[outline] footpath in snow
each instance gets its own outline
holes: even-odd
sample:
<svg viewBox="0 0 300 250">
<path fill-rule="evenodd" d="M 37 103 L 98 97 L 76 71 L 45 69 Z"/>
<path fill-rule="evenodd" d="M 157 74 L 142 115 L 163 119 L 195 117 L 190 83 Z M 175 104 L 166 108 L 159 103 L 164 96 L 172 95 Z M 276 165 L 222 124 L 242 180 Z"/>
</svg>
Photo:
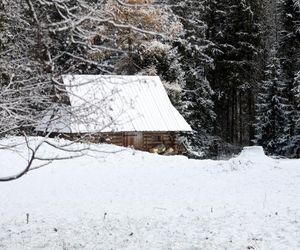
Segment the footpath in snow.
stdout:
<svg viewBox="0 0 300 250">
<path fill-rule="evenodd" d="M 55 161 L 50 165 L 30 172 L 20 179 L 12 182 L 0 183 L 0 249 L 130 249 L 185 249 L 189 250 L 204 249 L 300 249 L 300 160 L 274 159 L 265 156 L 259 147 L 247 148 L 238 156 L 227 161 L 199 160 L 192 160 L 182 156 L 161 156 L 108 145 L 93 145 L 92 150 L 82 157 L 69 160 Z M 29 156 L 24 144 L 12 150 L 0 150 L 0 176 L 8 175 L 20 170 Z M 60 152 L 44 144 L 39 153 L 41 157 L 65 156 L 68 152 Z M 0 141 L 1 144 L 22 142 L 22 138 L 11 138 Z M 83 148 L 84 144 L 76 144 L 71 148 Z M 41 138 L 30 138 L 33 145 Z M 52 141 L 56 143 L 65 144 L 64 140 Z"/>
</svg>

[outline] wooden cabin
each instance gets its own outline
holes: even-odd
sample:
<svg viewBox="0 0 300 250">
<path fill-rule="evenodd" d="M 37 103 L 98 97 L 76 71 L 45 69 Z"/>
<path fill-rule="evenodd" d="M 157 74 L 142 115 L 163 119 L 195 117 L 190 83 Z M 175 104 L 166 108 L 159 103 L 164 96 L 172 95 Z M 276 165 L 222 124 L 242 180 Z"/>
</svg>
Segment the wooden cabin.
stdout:
<svg viewBox="0 0 300 250">
<path fill-rule="evenodd" d="M 191 131 L 191 128 L 182 116 L 174 107 L 171 103 L 159 77 L 155 76 L 128 76 L 96 75 L 65 75 L 62 77 L 65 88 L 65 94 L 68 98 L 68 105 L 60 105 L 54 110 L 48 110 L 40 124 L 36 129 L 41 133 L 50 133 L 54 136 L 60 136 L 72 140 L 88 141 L 95 143 L 111 143 L 119 146 L 132 147 L 139 150 L 161 153 L 182 153 L 184 148 L 177 139 L 177 135 L 181 132 Z"/>
</svg>

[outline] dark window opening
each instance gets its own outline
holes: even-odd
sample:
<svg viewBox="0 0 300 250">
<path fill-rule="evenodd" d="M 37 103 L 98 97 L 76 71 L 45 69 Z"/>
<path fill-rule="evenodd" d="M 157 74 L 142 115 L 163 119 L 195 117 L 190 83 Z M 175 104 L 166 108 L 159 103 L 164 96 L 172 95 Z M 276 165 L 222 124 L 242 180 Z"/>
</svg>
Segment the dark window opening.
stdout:
<svg viewBox="0 0 300 250">
<path fill-rule="evenodd" d="M 152 136 L 152 140 L 158 142 L 160 142 L 162 140 L 162 136 L 160 136 L 154 135 L 156 136 Z"/>
</svg>

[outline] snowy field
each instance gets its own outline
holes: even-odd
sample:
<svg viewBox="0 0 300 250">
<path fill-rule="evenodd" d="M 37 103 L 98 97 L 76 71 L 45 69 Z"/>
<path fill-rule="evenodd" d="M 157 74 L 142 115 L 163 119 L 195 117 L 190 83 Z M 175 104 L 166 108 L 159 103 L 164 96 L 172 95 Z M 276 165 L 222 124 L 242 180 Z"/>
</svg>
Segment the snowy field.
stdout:
<svg viewBox="0 0 300 250">
<path fill-rule="evenodd" d="M 239 156 L 226 161 L 198 160 L 190 160 L 182 156 L 162 156 L 106 145 L 97 145 L 86 156 L 70 160 L 57 161 L 48 166 L 30 172 L 19 180 L 0 184 L 0 249 L 105 249 L 178 249 L 182 250 L 211 249 L 300 249 L 300 160 L 282 160 L 267 158 L 257 147 L 246 150 Z M 27 153 L 23 145 L 12 151 L 0 150 L 0 176 L 9 174 L 25 164 Z M 48 157 L 66 154 L 45 146 L 40 151 L 39 156 Z M 22 138 L 10 138 L 0 144 L 19 142 Z M 98 151 L 119 151 L 112 154 Z M 85 145 L 79 144 L 71 147 L 78 148 Z M 31 138 L 33 144 L 40 139 Z"/>
</svg>

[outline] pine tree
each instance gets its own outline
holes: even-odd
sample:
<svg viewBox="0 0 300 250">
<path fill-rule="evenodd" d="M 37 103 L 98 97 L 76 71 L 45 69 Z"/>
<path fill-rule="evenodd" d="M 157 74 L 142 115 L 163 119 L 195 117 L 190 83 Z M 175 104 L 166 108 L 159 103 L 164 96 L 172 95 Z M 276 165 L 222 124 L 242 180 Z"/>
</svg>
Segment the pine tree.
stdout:
<svg viewBox="0 0 300 250">
<path fill-rule="evenodd" d="M 282 138 L 280 146 L 281 148 L 281 154 L 288 156 L 295 156 L 296 152 L 300 150 L 299 137 L 298 123 L 299 117 L 299 110 L 298 106 L 300 101 L 297 92 L 298 73 L 300 68 L 300 29 L 299 31 L 300 23 L 300 8 L 298 0 L 284 0 L 278 3 L 278 8 L 280 12 L 280 21 L 279 44 L 278 53 L 279 53 L 283 71 L 282 76 L 288 87 L 288 90 L 285 97 L 288 99 L 289 113 L 289 119 L 285 125 L 286 129 L 286 133 Z"/>
<path fill-rule="evenodd" d="M 298 71 L 294 77 L 293 86 L 291 93 L 293 97 L 292 110 L 290 117 L 291 131 L 291 135 L 289 138 L 288 147 L 284 148 L 284 152 L 285 152 L 291 157 L 295 157 L 300 158 L 300 71 Z"/>
<path fill-rule="evenodd" d="M 276 50 L 273 50 L 273 56 L 272 56 L 265 72 L 265 80 L 261 84 L 257 98 L 256 107 L 256 143 L 264 147 L 265 151 L 270 154 L 281 154 L 281 148 L 285 141 L 288 128 L 285 126 L 288 120 L 289 110 L 288 99 L 285 97 L 288 89 L 287 84 L 283 81 L 282 74 L 282 67 L 279 58 L 277 57 Z"/>
<path fill-rule="evenodd" d="M 172 8 L 173 12 L 177 15 L 183 26 L 184 32 L 180 38 L 173 43 L 177 53 L 177 64 L 183 74 L 180 75 L 180 84 L 182 88 L 180 95 L 181 95 L 179 104 L 177 106 L 190 124 L 194 131 L 193 135 L 186 135 L 191 152 L 197 153 L 197 155 L 202 154 L 207 157 L 209 153 L 212 142 L 212 137 L 213 127 L 215 119 L 214 106 L 212 99 L 213 92 L 207 79 L 207 70 L 213 67 L 213 59 L 208 55 L 208 51 L 212 48 L 212 43 L 206 39 L 206 32 L 207 26 L 203 19 L 204 8 L 201 1 L 183 1 L 173 0 L 168 2 Z"/>
<path fill-rule="evenodd" d="M 214 100 L 218 126 L 215 132 L 228 142 L 238 145 L 248 145 L 253 137 L 253 133 L 254 103 L 254 99 L 257 83 L 260 78 L 259 64 L 261 56 L 261 34 L 259 16 L 261 6 L 259 1 L 234 0 L 228 0 L 224 1 L 207 1 L 207 10 L 206 19 L 208 23 L 207 37 L 214 42 L 216 46 L 212 53 L 215 63 L 215 69 L 209 72 L 209 79 L 215 92 Z"/>
</svg>

